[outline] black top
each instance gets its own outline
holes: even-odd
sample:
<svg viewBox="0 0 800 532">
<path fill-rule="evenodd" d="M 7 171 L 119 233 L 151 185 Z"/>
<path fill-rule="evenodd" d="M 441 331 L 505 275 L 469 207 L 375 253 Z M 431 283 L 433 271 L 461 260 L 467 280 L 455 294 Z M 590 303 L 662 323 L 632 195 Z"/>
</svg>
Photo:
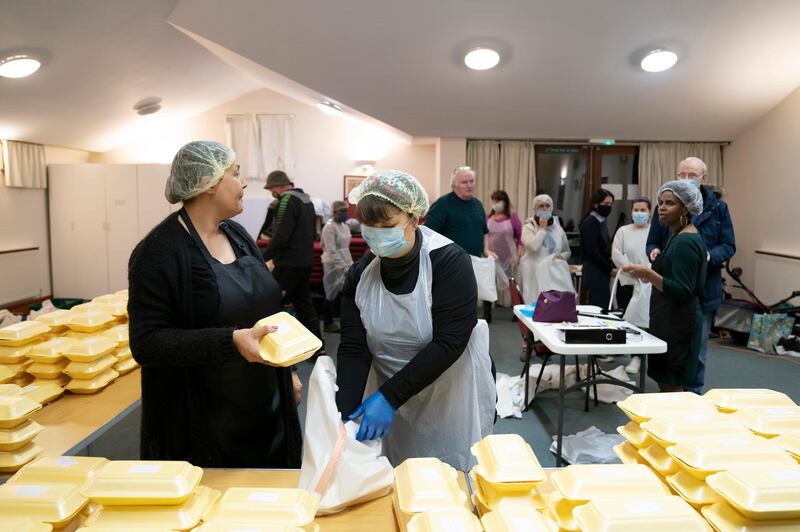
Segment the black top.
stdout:
<svg viewBox="0 0 800 532">
<path fill-rule="evenodd" d="M 380 391 L 396 409 L 432 383 L 458 359 L 464 351 L 477 321 L 477 287 L 469 255 L 457 245 L 450 244 L 430 252 L 432 271 L 432 305 L 433 339 L 405 367 L 383 384 Z M 348 272 L 342 292 L 342 333 L 337 358 L 337 383 L 339 387 L 336 404 L 345 419 L 361 404 L 372 359 L 366 340 L 366 334 L 355 299 L 356 288 L 364 270 L 376 256 L 370 253 L 357 261 Z M 392 293 L 398 295 L 412 293 L 418 278 L 422 235 L 418 228 L 414 248 L 408 255 L 395 259 L 381 258 L 381 276 L 385 287 Z"/>
<path fill-rule="evenodd" d="M 611 259 L 611 243 L 607 223 L 600 222 L 594 215 L 590 214 L 580 223 L 580 237 L 583 263 L 590 262 L 602 271 L 609 273 L 614 269 L 614 265 Z"/>
<path fill-rule="evenodd" d="M 280 198 L 276 207 L 274 227 L 271 241 L 263 256 L 265 261 L 273 260 L 276 266 L 287 268 L 307 268 L 313 265 L 313 243 L 316 237 L 316 216 L 311 198 L 300 189 L 295 188 L 285 193 Z"/>
</svg>

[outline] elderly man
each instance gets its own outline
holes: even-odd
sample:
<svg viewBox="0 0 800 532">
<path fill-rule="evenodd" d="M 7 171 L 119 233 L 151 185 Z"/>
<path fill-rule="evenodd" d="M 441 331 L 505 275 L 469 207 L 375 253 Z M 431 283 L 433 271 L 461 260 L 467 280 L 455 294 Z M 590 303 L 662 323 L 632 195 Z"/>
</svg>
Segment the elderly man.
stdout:
<svg viewBox="0 0 800 532">
<path fill-rule="evenodd" d="M 692 217 L 691 222 L 703 238 L 708 252 L 707 276 L 703 296 L 702 310 L 703 314 L 703 326 L 697 371 L 695 382 L 688 390 L 700 394 L 703 387 L 709 337 L 715 314 L 721 304 L 722 294 L 722 278 L 721 273 L 724 263 L 734 255 L 736 250 L 734 230 L 727 204 L 721 199 L 722 193 L 717 187 L 705 184 L 707 173 L 707 165 L 698 157 L 689 157 L 679 163 L 677 177 L 682 180 L 689 180 L 699 187 L 703 200 L 703 210 L 701 214 Z M 655 261 L 668 244 L 670 236 L 668 228 L 660 224 L 657 216 L 653 216 L 647 241 L 646 251 L 651 262 Z"/>
<path fill-rule="evenodd" d="M 456 167 L 451 179 L 452 192 L 441 197 L 432 204 L 426 218 L 425 225 L 435 231 L 447 237 L 471 255 L 476 257 L 489 256 L 496 258 L 495 254 L 488 249 L 488 229 L 486 219 L 486 212 L 481 202 L 475 197 L 476 173 L 469 167 Z M 484 318 L 487 322 L 491 323 L 491 302 L 484 302 Z"/>
</svg>

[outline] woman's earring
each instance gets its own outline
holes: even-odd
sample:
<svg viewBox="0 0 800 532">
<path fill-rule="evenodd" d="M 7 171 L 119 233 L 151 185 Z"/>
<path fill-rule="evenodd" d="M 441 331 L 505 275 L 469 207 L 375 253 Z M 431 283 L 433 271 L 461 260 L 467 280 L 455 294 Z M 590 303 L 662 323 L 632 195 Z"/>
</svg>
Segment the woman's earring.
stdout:
<svg viewBox="0 0 800 532">
<path fill-rule="evenodd" d="M 688 225 L 688 219 L 686 215 L 684 214 L 682 214 L 680 218 L 681 225 L 684 226 Z"/>
</svg>

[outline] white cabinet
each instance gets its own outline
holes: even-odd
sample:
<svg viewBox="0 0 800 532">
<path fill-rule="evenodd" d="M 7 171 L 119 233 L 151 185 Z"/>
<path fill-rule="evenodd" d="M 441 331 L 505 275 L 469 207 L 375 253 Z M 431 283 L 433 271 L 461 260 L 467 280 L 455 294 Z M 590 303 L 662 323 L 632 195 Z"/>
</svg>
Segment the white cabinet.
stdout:
<svg viewBox="0 0 800 532">
<path fill-rule="evenodd" d="M 141 238 L 171 211 L 163 192 L 169 169 L 168 165 L 130 165 L 75 164 L 71 165 L 52 165 L 48 166 L 51 257 L 54 297 L 73 297 L 90 298 L 127 287 L 127 269 L 130 253 Z M 161 176 L 160 188 L 156 186 L 157 176 Z"/>
</svg>

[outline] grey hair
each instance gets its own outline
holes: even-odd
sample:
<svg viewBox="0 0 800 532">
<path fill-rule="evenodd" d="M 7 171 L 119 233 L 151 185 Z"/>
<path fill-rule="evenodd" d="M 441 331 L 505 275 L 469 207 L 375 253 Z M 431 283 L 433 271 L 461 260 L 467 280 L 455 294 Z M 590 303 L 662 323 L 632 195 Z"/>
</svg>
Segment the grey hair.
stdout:
<svg viewBox="0 0 800 532">
<path fill-rule="evenodd" d="M 703 176 L 708 175 L 708 169 L 706 163 L 698 157 L 691 156 L 681 161 L 679 165 L 685 162 L 688 163 L 693 163 L 700 167 Z"/>
<path fill-rule="evenodd" d="M 451 177 L 451 188 L 455 186 L 456 177 L 462 174 L 470 174 L 474 178 L 476 178 L 476 174 L 474 170 L 467 166 L 462 166 L 464 167 L 459 167 L 455 169 Z"/>
</svg>

